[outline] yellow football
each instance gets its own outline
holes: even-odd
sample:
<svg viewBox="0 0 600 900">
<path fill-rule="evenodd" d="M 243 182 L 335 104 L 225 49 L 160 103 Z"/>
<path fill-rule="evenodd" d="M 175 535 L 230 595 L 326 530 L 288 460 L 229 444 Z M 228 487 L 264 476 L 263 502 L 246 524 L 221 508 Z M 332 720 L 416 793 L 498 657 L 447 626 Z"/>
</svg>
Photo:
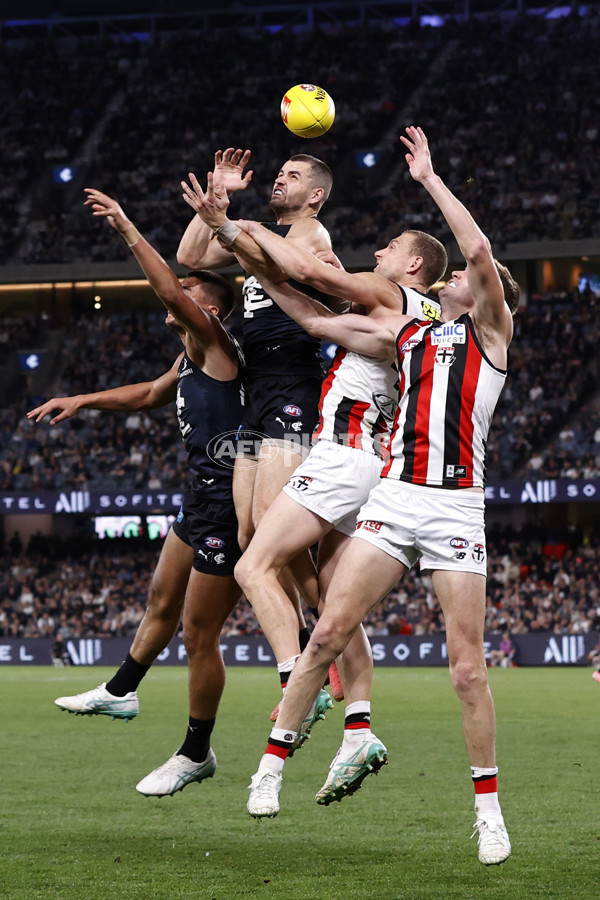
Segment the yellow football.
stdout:
<svg viewBox="0 0 600 900">
<path fill-rule="evenodd" d="M 321 136 L 331 128 L 335 118 L 335 105 L 333 100 L 325 90 L 313 84 L 300 84 L 290 88 L 285 94 L 281 102 L 281 113 L 282 119 L 287 128 L 297 136 L 305 138 L 312 138 Z"/>
</svg>

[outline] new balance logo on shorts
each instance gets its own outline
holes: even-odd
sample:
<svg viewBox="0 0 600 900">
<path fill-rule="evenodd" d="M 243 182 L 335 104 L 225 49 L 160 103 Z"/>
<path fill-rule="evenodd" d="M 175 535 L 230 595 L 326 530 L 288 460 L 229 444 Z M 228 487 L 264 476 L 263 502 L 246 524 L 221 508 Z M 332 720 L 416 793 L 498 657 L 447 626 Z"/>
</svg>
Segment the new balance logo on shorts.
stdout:
<svg viewBox="0 0 600 900">
<path fill-rule="evenodd" d="M 383 523 L 371 520 L 363 520 L 358 522 L 356 528 L 358 529 L 365 530 L 372 533 L 377 534 L 379 533 L 382 527 Z"/>
</svg>

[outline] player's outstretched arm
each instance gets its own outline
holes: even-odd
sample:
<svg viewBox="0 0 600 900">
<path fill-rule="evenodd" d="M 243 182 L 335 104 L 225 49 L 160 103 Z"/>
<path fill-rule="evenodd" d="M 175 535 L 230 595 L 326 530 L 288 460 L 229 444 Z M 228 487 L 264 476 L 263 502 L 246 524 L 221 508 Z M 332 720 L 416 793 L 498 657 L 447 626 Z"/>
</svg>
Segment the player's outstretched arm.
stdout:
<svg viewBox="0 0 600 900">
<path fill-rule="evenodd" d="M 215 336 L 215 319 L 209 312 L 198 305 L 183 289 L 177 277 L 162 257 L 139 232 L 116 201 L 96 189 L 86 188 L 87 198 L 84 205 L 91 206 L 94 216 L 106 218 L 111 226 L 123 237 L 138 261 L 156 295 L 179 323 L 193 336 L 199 345 L 207 346 L 213 343 Z"/>
<path fill-rule="evenodd" d="M 207 173 L 207 186 L 204 192 L 193 172 L 189 174 L 189 184 L 182 180 L 183 198 L 202 220 L 213 236 L 219 240 L 215 242 L 228 248 L 227 252 L 235 253 L 233 260 L 237 260 L 246 271 L 253 271 L 259 268 L 268 274 L 269 279 L 275 282 L 285 280 L 286 276 L 263 251 L 252 238 L 227 217 L 229 199 L 224 184 L 218 181 L 212 173 Z"/>
<path fill-rule="evenodd" d="M 76 395 L 64 398 L 53 398 L 28 412 L 26 416 L 38 423 L 47 416 L 55 412 L 49 424 L 54 425 L 74 415 L 81 409 L 94 409 L 116 411 L 128 411 L 157 408 L 168 404 L 176 399 L 176 390 L 177 372 L 181 358 L 181 354 L 170 370 L 153 381 L 128 385 L 95 393 Z"/>
<path fill-rule="evenodd" d="M 251 236 L 262 249 L 287 276 L 301 283 L 308 284 L 325 294 L 360 304 L 367 309 L 382 306 L 388 308 L 397 308 L 399 299 L 398 288 L 387 279 L 373 272 L 350 273 L 317 257 L 314 252 L 310 252 L 294 240 L 285 239 L 259 224 L 254 222 L 241 221 L 237 223 Z"/>
<path fill-rule="evenodd" d="M 362 315 L 350 314 L 338 315 L 317 301 L 298 291 L 287 283 L 275 284 L 261 276 L 261 283 L 272 298 L 290 317 L 296 321 L 311 335 L 321 339 L 334 341 L 348 349 L 376 359 L 392 359 L 395 355 L 395 338 L 401 327 L 411 320 L 405 316 L 386 317 L 374 320 Z"/>
<path fill-rule="evenodd" d="M 504 292 L 495 263 L 490 243 L 467 209 L 445 184 L 441 178 L 434 172 L 427 139 L 421 128 L 410 126 L 406 128 L 407 136 L 399 136 L 408 151 L 405 156 L 412 178 L 424 186 L 444 216 L 467 263 L 467 273 L 470 291 L 475 302 L 474 317 L 485 323 L 501 333 L 506 333 L 509 341 L 512 334 L 512 318 L 504 298 Z"/>
<path fill-rule="evenodd" d="M 217 268 L 235 263 L 235 257 L 215 239 L 213 231 L 197 213 L 189 224 L 181 239 L 177 254 L 177 262 L 190 269 Z M 253 170 L 244 171 L 250 161 L 251 151 L 231 148 L 216 151 L 213 174 L 223 185 L 228 195 L 246 189 L 251 182 Z"/>
</svg>

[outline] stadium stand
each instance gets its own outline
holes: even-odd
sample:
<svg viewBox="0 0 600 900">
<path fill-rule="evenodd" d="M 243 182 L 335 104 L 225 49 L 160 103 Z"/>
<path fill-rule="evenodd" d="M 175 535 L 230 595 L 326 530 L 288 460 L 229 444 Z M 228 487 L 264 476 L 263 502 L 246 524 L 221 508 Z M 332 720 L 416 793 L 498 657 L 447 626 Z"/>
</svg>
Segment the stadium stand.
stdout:
<svg viewBox="0 0 600 900">
<path fill-rule="evenodd" d="M 184 33 L 159 25 L 155 34 L 5 39 L 0 64 L 0 158 L 5 176 L 0 193 L 5 214 L 0 229 L 0 269 L 20 266 L 32 279 L 42 266 L 113 263 L 127 260 L 127 249 L 81 207 L 81 188 L 89 183 L 116 194 L 143 233 L 167 256 L 172 256 L 190 213 L 180 198 L 179 180 L 192 168 L 201 176 L 211 166 L 215 148 L 243 144 L 253 149 L 254 184 L 235 200 L 235 215 L 263 219 L 275 167 L 291 153 L 307 151 L 326 159 L 335 170 L 336 187 L 322 217 L 349 268 L 360 250 L 373 250 L 396 231 L 415 226 L 448 241 L 446 225 L 406 172 L 397 138 L 404 125 L 417 120 L 429 134 L 448 185 L 466 201 L 503 260 L 510 246 L 533 241 L 581 241 L 600 237 L 600 189 L 592 171 L 598 155 L 600 100 L 587 86 L 598 82 L 600 19 L 592 6 L 581 15 L 558 16 L 503 14 L 489 19 L 449 20 L 443 27 L 386 20 L 360 24 L 332 20 L 313 29 L 286 27 L 284 33 L 247 27 Z M 182 488 L 186 478 L 184 457 L 171 408 L 128 416 L 86 411 L 54 428 L 24 420 L 26 411 L 49 397 L 87 392 L 152 378 L 169 368 L 179 351 L 178 340 L 165 332 L 162 314 L 145 311 L 72 315 L 68 322 L 39 312 L 23 314 L 16 296 L 4 304 L 0 324 L 0 491 Z M 600 479 L 599 297 L 589 286 L 543 290 L 539 276 L 526 286 L 526 303 L 516 315 L 509 378 L 494 419 L 488 447 L 488 479 Z M 150 576 L 158 553 L 156 542 L 35 537 L 24 554 L 17 535 L 5 534 L 0 581 L 0 634 L 7 636 L 131 636 L 142 615 Z M 495 524 L 490 529 L 487 629 L 491 631 L 578 633 L 600 629 L 598 533 L 591 527 L 552 537 L 547 524 L 515 528 Z M 367 619 L 369 634 L 431 634 L 443 630 L 443 619 L 428 579 L 414 572 Z M 333 94 L 339 112 L 334 130 L 309 144 L 289 134 L 279 123 L 279 103 L 284 87 L 305 80 L 308 73 Z M 260 633 L 251 609 L 244 601 L 227 621 L 225 635 Z M 27 376 L 17 373 L 17 349 L 44 350 L 43 368 Z M 202 65 L 207 56 L 221 60 L 218 68 Z M 360 163 L 369 151 L 376 164 L 371 168 Z"/>
</svg>

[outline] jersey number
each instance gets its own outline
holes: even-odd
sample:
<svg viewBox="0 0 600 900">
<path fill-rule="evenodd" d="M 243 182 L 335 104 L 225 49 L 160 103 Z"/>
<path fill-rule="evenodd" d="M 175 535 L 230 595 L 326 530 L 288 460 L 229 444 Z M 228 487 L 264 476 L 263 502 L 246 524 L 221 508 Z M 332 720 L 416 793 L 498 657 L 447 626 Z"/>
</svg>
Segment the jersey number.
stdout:
<svg viewBox="0 0 600 900">
<path fill-rule="evenodd" d="M 185 406 L 185 400 L 181 393 L 179 386 L 177 390 L 176 404 L 177 416 L 181 434 L 183 438 L 192 430 L 192 426 L 183 419 L 182 411 Z"/>
<path fill-rule="evenodd" d="M 260 284 L 254 276 L 251 276 L 245 280 L 244 289 L 244 318 L 253 318 L 255 311 L 272 306 L 274 301 L 266 295 Z"/>
</svg>

